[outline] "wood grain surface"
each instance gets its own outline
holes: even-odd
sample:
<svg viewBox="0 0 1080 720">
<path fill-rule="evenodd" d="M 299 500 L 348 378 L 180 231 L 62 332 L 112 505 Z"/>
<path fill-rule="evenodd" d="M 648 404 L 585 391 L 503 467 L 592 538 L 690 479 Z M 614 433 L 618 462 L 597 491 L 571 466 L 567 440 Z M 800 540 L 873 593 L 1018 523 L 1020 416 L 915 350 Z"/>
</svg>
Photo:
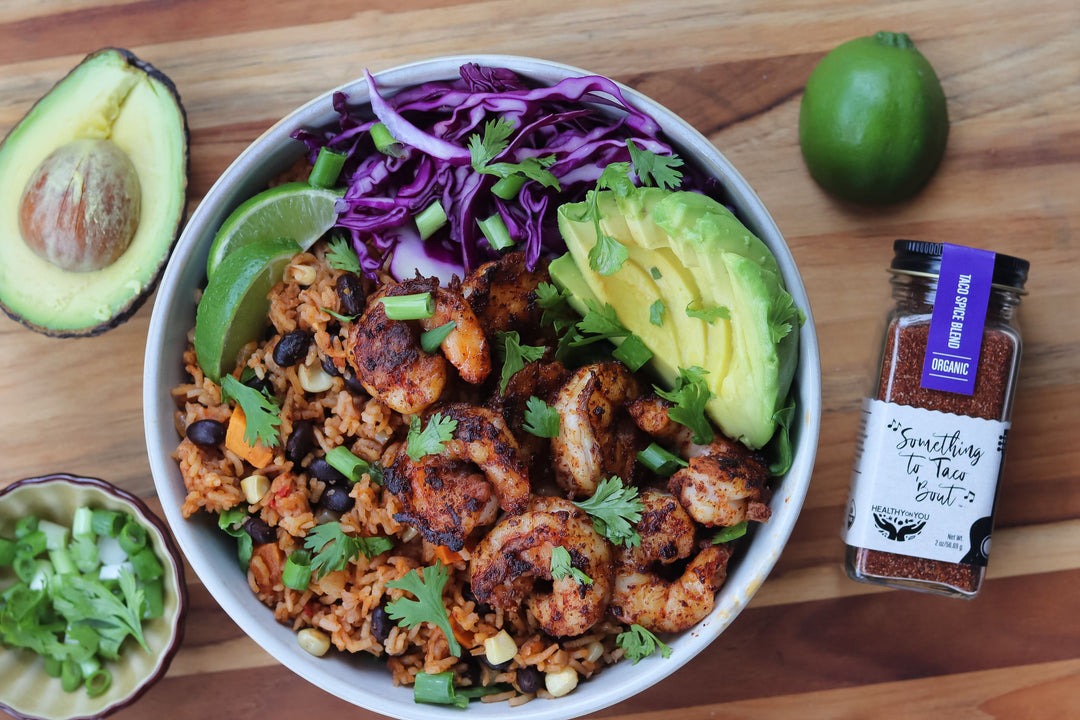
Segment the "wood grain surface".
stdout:
<svg viewBox="0 0 1080 720">
<path fill-rule="evenodd" d="M 644 693 L 597 715 L 637 718 L 1080 718 L 1080 281 L 1080 6 L 1073 0 L 917 0 L 901 3 L 846 0 L 643 0 L 634 2 L 545 0 L 214 1 L 210 0 L 5 0 L 0 3 L 0 135 L 85 54 L 107 44 L 129 48 L 168 74 L 180 89 L 191 128 L 190 208 L 245 146 L 283 115 L 315 95 L 372 70 L 449 53 L 500 52 L 549 58 L 610 76 L 656 98 L 706 134 L 753 185 L 783 232 L 803 273 L 820 336 L 824 413 L 817 463 L 806 504 L 784 555 L 748 609 L 695 661 Z M 846 580 L 838 531 L 846 501 L 860 400 L 870 387 L 884 313 L 890 302 L 885 270 L 895 237 L 964 243 L 1028 258 L 1033 268 L 1019 315 L 1025 346 L 988 581 L 972 602 L 874 588 Z M 811 182 L 798 150 L 797 121 L 801 91 L 814 64 L 837 43 L 882 29 L 908 32 L 938 71 L 948 99 L 951 128 L 945 160 L 929 186 L 913 200 L 887 209 L 861 209 L 832 200 Z M 98 338 L 55 341 L 0 317 L 0 484 L 56 470 L 103 477 L 156 502 L 142 434 L 140 373 L 152 298 L 128 323 Z M 188 570 L 192 601 L 184 644 L 166 677 L 118 718 L 215 718 L 372 717 L 296 677 L 244 636 Z"/>
</svg>

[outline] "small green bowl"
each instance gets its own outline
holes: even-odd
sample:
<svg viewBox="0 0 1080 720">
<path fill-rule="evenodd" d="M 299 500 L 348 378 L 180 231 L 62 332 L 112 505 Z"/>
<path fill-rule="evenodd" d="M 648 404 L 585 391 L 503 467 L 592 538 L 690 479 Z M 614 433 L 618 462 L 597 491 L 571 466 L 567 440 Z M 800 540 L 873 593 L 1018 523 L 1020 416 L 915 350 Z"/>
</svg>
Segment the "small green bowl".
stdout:
<svg viewBox="0 0 1080 720">
<path fill-rule="evenodd" d="M 31 651 L 4 647 L 0 655 L 0 709 L 25 720 L 65 720 L 101 718 L 132 703 L 166 672 L 182 638 L 188 598 L 181 556 L 166 526 L 139 498 L 102 480 L 60 474 L 18 481 L 0 491 L 0 536 L 11 538 L 18 518 L 31 514 L 70 527 L 75 510 L 80 506 L 128 512 L 148 531 L 148 538 L 164 567 L 164 614 L 143 624 L 143 631 L 150 652 L 146 653 L 136 645 L 126 644 L 119 661 L 107 663 L 113 677 L 111 687 L 99 697 L 90 698 L 82 687 L 73 692 L 63 692 L 60 680 L 46 675 L 43 659 Z M 15 577 L 10 567 L 0 568 L 0 592 L 13 584 Z"/>
</svg>

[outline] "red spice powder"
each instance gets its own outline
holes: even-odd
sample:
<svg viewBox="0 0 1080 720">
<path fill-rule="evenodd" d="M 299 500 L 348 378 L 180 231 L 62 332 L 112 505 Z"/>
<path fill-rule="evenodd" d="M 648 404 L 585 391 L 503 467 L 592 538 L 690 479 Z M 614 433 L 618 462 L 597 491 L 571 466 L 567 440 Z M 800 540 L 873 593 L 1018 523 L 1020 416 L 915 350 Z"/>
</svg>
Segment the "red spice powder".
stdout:
<svg viewBox="0 0 1080 720">
<path fill-rule="evenodd" d="M 888 327 L 876 398 L 883 401 L 990 420 L 1004 420 L 1009 394 L 1012 369 L 1017 348 L 1015 338 L 1001 330 L 988 327 L 984 333 L 974 388 L 972 396 L 927 389 L 920 386 L 929 330 L 929 320 L 907 325 L 895 319 Z M 853 564 L 860 573 L 888 579 L 920 581 L 947 585 L 967 593 L 978 591 L 983 572 L 983 567 L 941 561 L 860 548 L 855 548 Z"/>
</svg>

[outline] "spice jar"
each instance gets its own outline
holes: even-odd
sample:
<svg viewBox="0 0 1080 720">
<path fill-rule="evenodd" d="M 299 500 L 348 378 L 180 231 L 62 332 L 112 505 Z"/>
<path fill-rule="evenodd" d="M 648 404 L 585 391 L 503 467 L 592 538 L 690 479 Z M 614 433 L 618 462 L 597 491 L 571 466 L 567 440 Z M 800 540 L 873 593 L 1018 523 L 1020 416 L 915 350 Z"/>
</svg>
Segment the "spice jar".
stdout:
<svg viewBox="0 0 1080 720">
<path fill-rule="evenodd" d="M 854 580 L 951 596 L 974 597 L 980 589 L 987 561 L 998 482 L 1002 468 L 1021 351 L 1021 339 L 1014 318 L 1030 265 L 1023 259 L 955 245 L 897 240 L 890 269 L 895 308 L 888 316 L 874 396 L 864 401 L 845 532 L 847 574 Z"/>
</svg>

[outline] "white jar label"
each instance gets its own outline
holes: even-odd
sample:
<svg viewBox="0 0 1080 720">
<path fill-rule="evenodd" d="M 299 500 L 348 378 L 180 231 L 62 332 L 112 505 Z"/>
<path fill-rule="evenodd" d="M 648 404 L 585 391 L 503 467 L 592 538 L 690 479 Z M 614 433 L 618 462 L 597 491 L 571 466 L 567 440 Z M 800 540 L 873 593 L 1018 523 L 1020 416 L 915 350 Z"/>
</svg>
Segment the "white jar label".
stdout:
<svg viewBox="0 0 1080 720">
<path fill-rule="evenodd" d="M 968 417 L 866 398 L 853 473 L 844 540 L 850 546 L 955 563 L 986 566 L 996 491 L 1004 454 L 1009 423 Z"/>
</svg>

